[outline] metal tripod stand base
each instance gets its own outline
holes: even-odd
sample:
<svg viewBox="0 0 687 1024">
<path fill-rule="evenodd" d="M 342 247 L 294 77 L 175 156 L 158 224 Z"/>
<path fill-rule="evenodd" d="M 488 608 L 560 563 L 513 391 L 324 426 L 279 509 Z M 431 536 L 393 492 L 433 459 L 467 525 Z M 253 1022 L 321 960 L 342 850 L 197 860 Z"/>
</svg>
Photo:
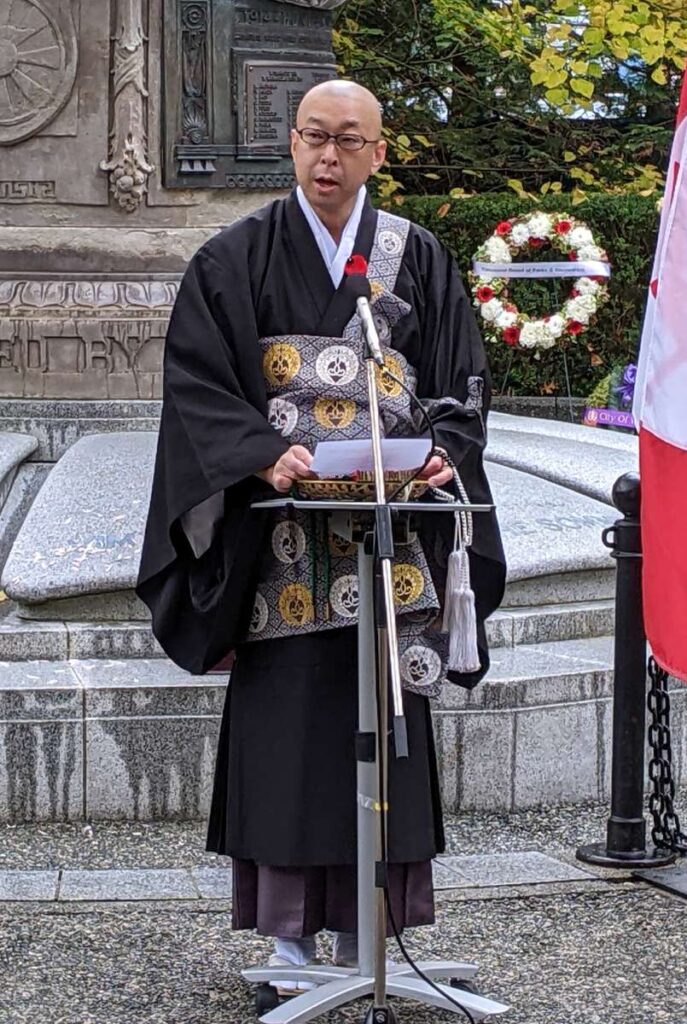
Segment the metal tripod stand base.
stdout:
<svg viewBox="0 0 687 1024">
<path fill-rule="evenodd" d="M 577 859 L 583 862 L 609 868 L 625 868 L 629 869 L 659 867 L 671 864 L 675 861 L 677 855 L 669 850 L 650 848 L 636 855 L 623 855 L 609 851 L 604 843 L 598 843 L 579 848 L 576 854 Z"/>
<path fill-rule="evenodd" d="M 251 968 L 242 972 L 243 977 L 252 984 L 280 981 L 316 982 L 318 987 L 289 999 L 260 1018 L 261 1024 L 302 1024 L 354 1000 L 372 995 L 375 987 L 375 977 L 362 975 L 353 969 L 330 967 L 276 968 Z M 459 1012 L 458 1003 L 468 1009 L 475 1020 L 481 1020 L 486 1016 L 505 1012 L 509 1007 L 467 991 L 439 983 L 440 993 L 417 976 L 410 966 L 405 964 L 388 967 L 386 988 L 388 995 L 409 999 L 445 1010 Z M 468 980 L 474 977 L 478 967 L 471 964 L 448 961 L 418 963 L 418 968 L 430 979 L 447 981 L 451 979 Z"/>
</svg>

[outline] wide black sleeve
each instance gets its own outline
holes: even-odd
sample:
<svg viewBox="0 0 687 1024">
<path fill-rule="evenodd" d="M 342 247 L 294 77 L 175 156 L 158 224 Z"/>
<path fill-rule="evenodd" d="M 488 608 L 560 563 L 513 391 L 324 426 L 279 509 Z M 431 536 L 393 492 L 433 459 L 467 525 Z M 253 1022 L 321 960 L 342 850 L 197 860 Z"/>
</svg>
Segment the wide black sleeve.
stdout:
<svg viewBox="0 0 687 1024">
<path fill-rule="evenodd" d="M 266 518 L 250 509 L 251 502 L 269 490 L 253 474 L 275 462 L 290 445 L 268 422 L 245 239 L 230 230 L 201 249 L 188 265 L 172 314 L 165 346 L 162 414 L 148 518 L 136 592 L 151 610 L 153 632 L 171 659 L 190 672 L 203 673 L 220 661 L 245 632 L 252 609 L 258 559 Z M 211 535 L 198 558 L 180 522 L 186 512 L 215 506 Z"/>
<path fill-rule="evenodd" d="M 409 240 L 414 296 L 413 304 L 418 318 L 420 346 L 413 360 L 418 372 L 417 392 L 433 421 L 438 445 L 446 450 L 455 464 L 471 503 L 490 504 L 493 500 L 484 467 L 484 451 L 487 441 L 487 420 L 491 391 L 491 382 L 483 342 L 456 264 L 449 252 L 424 230 L 413 228 Z M 451 672 L 449 679 L 469 688 L 477 684 L 488 669 L 489 661 L 484 622 L 501 604 L 505 588 L 506 566 L 496 513 L 474 513 L 474 537 L 470 552 L 471 576 L 476 602 L 481 667 L 479 672 L 461 676 Z M 446 554 L 451 548 L 453 540 L 453 518 L 434 514 L 426 516 L 421 535 L 426 550 Z"/>
</svg>

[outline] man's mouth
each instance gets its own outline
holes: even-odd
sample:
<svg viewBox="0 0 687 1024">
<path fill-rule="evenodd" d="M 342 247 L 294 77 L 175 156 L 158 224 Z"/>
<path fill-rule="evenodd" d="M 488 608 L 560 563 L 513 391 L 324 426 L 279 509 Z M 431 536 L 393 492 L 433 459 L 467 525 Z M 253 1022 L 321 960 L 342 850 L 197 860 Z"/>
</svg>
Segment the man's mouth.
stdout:
<svg viewBox="0 0 687 1024">
<path fill-rule="evenodd" d="M 338 186 L 338 182 L 334 179 L 325 176 L 321 176 L 314 179 L 316 185 L 321 191 L 326 192 L 331 191 Z"/>
</svg>

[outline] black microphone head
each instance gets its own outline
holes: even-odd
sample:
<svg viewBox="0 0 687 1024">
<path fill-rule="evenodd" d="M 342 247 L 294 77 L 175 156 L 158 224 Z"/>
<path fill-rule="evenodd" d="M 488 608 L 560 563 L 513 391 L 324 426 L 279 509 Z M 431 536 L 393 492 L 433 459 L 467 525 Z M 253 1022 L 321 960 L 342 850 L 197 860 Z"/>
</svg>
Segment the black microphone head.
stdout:
<svg viewBox="0 0 687 1024">
<path fill-rule="evenodd" d="M 369 279 L 363 274 L 349 274 L 347 277 L 347 289 L 356 299 L 361 298 L 365 298 L 370 302 L 371 296 L 371 287 Z"/>
</svg>

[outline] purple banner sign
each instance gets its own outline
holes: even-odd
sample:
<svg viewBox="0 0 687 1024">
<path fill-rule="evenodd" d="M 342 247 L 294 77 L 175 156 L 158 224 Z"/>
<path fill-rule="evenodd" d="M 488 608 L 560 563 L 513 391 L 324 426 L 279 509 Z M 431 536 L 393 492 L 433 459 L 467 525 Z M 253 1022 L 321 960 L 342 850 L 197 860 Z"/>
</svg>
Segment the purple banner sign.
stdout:
<svg viewBox="0 0 687 1024">
<path fill-rule="evenodd" d="M 635 422 L 631 412 L 604 408 L 590 407 L 586 407 L 583 422 L 586 425 L 594 427 L 603 426 L 608 426 L 633 430 L 635 429 Z"/>
</svg>

